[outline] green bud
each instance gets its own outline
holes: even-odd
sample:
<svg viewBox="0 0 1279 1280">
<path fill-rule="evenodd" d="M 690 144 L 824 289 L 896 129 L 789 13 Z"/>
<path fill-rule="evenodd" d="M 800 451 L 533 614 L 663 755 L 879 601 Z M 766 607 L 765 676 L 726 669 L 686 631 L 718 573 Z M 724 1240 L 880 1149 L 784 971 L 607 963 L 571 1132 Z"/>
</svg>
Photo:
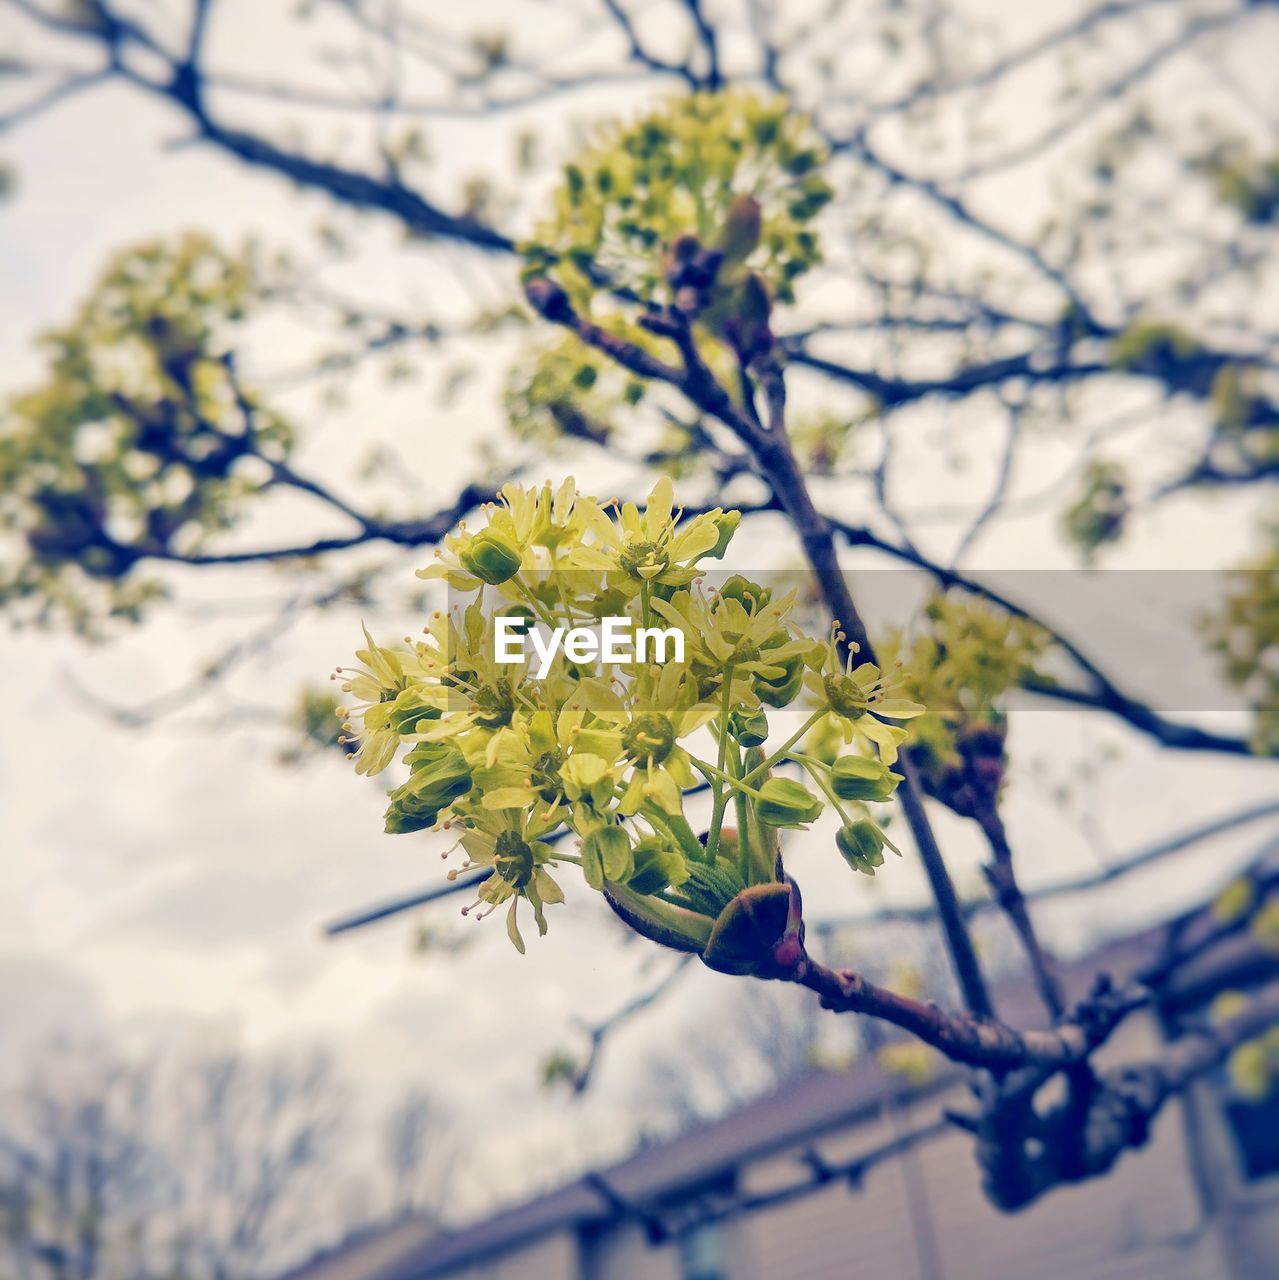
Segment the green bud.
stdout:
<svg viewBox="0 0 1279 1280">
<path fill-rule="evenodd" d="M 582 862 L 585 879 L 592 888 L 602 890 L 605 881 L 626 882 L 633 868 L 630 842 L 624 830 L 618 825 L 608 825 L 595 830 L 582 841 Z"/>
<path fill-rule="evenodd" d="M 769 778 L 760 789 L 761 798 L 757 803 L 757 810 L 760 820 L 772 827 L 800 827 L 816 819 L 822 811 L 823 805 L 800 783 L 790 779 Z"/>
<path fill-rule="evenodd" d="M 423 743 L 405 757 L 413 772 L 407 782 L 389 793 L 390 804 L 385 815 L 385 831 L 391 834 L 403 834 L 433 826 L 441 812 L 454 800 L 468 791 L 473 783 L 470 767 L 458 749 L 449 744 Z"/>
<path fill-rule="evenodd" d="M 600 809 L 608 807 L 614 795 L 614 780 L 603 757 L 579 750 L 562 763 L 559 769 L 559 783 L 570 801 Z"/>
<path fill-rule="evenodd" d="M 515 633 L 521 635 L 527 635 L 533 630 L 537 620 L 534 612 L 528 605 L 516 605 L 508 607 L 503 607 L 502 616 L 509 620 L 511 630 Z"/>
<path fill-rule="evenodd" d="M 742 709 L 733 709 L 729 719 L 729 731 L 734 740 L 746 747 L 756 747 L 761 745 L 768 739 L 769 727 L 766 715 L 761 711 L 747 712 Z"/>
<path fill-rule="evenodd" d="M 465 569 L 486 584 L 497 585 L 507 581 L 518 573 L 521 563 L 520 550 L 508 539 L 492 529 L 486 529 L 475 536 L 465 548 L 459 552 L 459 560 Z"/>
<path fill-rule="evenodd" d="M 705 554 L 711 558 L 722 559 L 740 524 L 741 518 L 741 512 L 734 510 L 722 513 L 714 519 L 718 534 L 718 539 L 714 547 Z"/>
<path fill-rule="evenodd" d="M 863 819 L 841 827 L 836 836 L 837 847 L 850 867 L 865 874 L 873 876 L 876 868 L 883 864 L 884 837 L 875 824 L 869 820 Z"/>
<path fill-rule="evenodd" d="M 399 694 L 392 705 L 387 727 L 393 728 L 399 735 L 408 735 L 421 731 L 422 723 L 437 720 L 443 715 L 440 709 L 427 703 L 420 689 L 410 688 Z"/>
<path fill-rule="evenodd" d="M 788 642 L 790 638 L 784 631 L 780 631 L 762 644 L 760 657 L 764 662 L 783 668 L 783 675 L 770 679 L 757 675 L 754 682 L 755 692 L 761 701 L 770 706 L 780 708 L 788 705 L 798 694 L 802 686 L 805 662 L 803 654 L 794 654 L 785 659 L 773 660 L 768 653 L 769 647 L 777 647 Z"/>
<path fill-rule="evenodd" d="M 398 807 L 393 803 L 387 810 L 384 816 L 384 830 L 386 834 L 408 834 L 431 827 L 435 824 L 439 811 L 430 811 L 412 812 Z"/>
<path fill-rule="evenodd" d="M 749 614 L 754 615 L 771 600 L 772 594 L 770 590 L 735 573 L 724 583 L 718 592 L 721 598 L 737 600 Z"/>
<path fill-rule="evenodd" d="M 845 756 L 835 760 L 831 773 L 832 788 L 841 799 L 853 801 L 869 801 L 884 802 L 890 799 L 900 781 L 900 777 L 892 773 L 881 762 L 867 757 Z"/>
<path fill-rule="evenodd" d="M 734 200 L 716 239 L 715 246 L 723 255 L 724 261 L 730 263 L 742 262 L 759 245 L 762 227 L 762 213 L 760 204 L 751 196 L 741 195 Z"/>
<path fill-rule="evenodd" d="M 405 758 L 412 771 L 408 781 L 391 793 L 393 798 L 400 795 L 407 805 L 441 809 L 470 789 L 472 779 L 470 766 L 460 751 L 448 743 L 422 743 Z"/>
<path fill-rule="evenodd" d="M 670 887 L 682 884 L 688 877 L 689 872 L 683 856 L 675 850 L 667 848 L 658 837 L 648 837 L 637 842 L 632 851 L 633 859 L 633 870 L 627 881 L 628 887 L 635 892 L 645 895 L 651 895 Z"/>
</svg>

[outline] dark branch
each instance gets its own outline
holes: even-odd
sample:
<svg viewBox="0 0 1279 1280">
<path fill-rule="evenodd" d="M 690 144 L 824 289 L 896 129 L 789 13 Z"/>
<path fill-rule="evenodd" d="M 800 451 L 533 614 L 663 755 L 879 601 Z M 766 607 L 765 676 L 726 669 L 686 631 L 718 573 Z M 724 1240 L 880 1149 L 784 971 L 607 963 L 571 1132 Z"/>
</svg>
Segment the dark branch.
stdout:
<svg viewBox="0 0 1279 1280">
<path fill-rule="evenodd" d="M 1052 1029 L 1019 1031 L 988 1016 L 943 1011 L 938 1006 L 880 987 L 855 970 L 831 968 L 806 957 L 793 980 L 819 994 L 823 1007 L 838 1013 L 866 1014 L 897 1025 L 957 1062 L 983 1068 L 998 1074 L 1029 1065 L 1056 1069 L 1084 1061 L 1130 1013 L 1148 1003 L 1151 995 L 1144 987 L 1101 989 L 1075 1009 L 1068 1018 Z"/>
</svg>

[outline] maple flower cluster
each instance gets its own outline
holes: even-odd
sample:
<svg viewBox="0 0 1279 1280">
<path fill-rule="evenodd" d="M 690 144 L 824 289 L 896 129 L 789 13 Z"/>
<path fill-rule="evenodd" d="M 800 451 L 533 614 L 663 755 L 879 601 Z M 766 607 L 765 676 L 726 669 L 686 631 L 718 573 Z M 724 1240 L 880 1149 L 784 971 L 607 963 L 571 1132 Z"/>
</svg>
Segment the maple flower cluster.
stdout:
<svg viewBox="0 0 1279 1280">
<path fill-rule="evenodd" d="M 865 806 L 890 800 L 899 779 L 890 769 L 906 731 L 895 722 L 923 713 L 921 705 L 893 695 L 877 667 L 839 656 L 837 631 L 823 642 L 801 634 L 792 617 L 795 601 L 735 574 L 709 590 L 703 561 L 722 559 L 741 517 L 717 508 L 687 519 L 674 507 L 671 481 L 660 480 L 644 505 L 603 503 L 578 493 L 571 478 L 557 488 L 506 486 L 478 529 L 459 528 L 419 576 L 447 582 L 452 607 L 432 614 L 422 639 L 384 647 L 367 635 L 357 666 L 337 672 L 348 701 L 342 712 L 357 773 L 379 774 L 398 758 L 408 777 L 389 792 L 386 831 L 448 830 L 465 855 L 463 870 L 486 869 L 475 907 L 484 915 L 503 906 L 512 943 L 522 952 L 521 912 L 546 932 L 546 907 L 563 901 L 562 877 L 578 873 L 638 932 L 728 969 L 736 964 L 716 935 L 731 904 L 750 891 L 783 886 L 778 831 L 806 827 L 830 804 L 841 817 L 836 845 L 852 867 L 872 875 L 887 839 Z M 682 632 L 682 658 L 669 661 L 574 661 L 561 650 L 536 678 L 528 661 L 495 653 L 498 617 L 541 628 L 588 626 L 608 616 Z M 796 705 L 799 730 L 769 753 L 769 713 Z M 852 752 L 818 758 L 798 746 L 819 725 Z"/>
</svg>

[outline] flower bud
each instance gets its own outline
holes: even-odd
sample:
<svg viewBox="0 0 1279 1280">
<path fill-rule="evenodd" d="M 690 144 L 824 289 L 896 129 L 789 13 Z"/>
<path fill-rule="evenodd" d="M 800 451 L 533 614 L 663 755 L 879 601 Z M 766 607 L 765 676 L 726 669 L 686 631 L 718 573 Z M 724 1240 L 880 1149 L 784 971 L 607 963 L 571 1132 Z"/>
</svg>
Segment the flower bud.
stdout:
<svg viewBox="0 0 1279 1280">
<path fill-rule="evenodd" d="M 630 843 L 625 831 L 618 825 L 608 825 L 591 832 L 582 842 L 582 863 L 585 879 L 592 888 L 599 890 L 603 888 L 605 881 L 625 882 L 633 869 Z"/>
<path fill-rule="evenodd" d="M 472 783 L 471 769 L 461 752 L 449 743 L 423 743 L 405 757 L 412 770 L 409 780 L 389 794 L 390 803 L 385 816 L 385 831 L 397 835 L 433 826 L 440 813 L 454 800 L 468 791 Z"/>
<path fill-rule="evenodd" d="M 770 778 L 761 787 L 757 810 L 760 820 L 772 827 L 787 828 L 800 827 L 816 819 L 822 811 L 823 805 L 800 783 L 790 779 Z"/>
<path fill-rule="evenodd" d="M 769 654 L 769 649 L 779 647 L 791 639 L 783 630 L 765 641 L 761 647 L 761 660 L 783 669 L 783 674 L 770 679 L 757 675 L 754 682 L 755 692 L 762 702 L 770 706 L 781 708 L 792 702 L 799 692 L 802 685 L 804 670 L 804 654 L 793 654 L 785 659 L 773 660 Z"/>
<path fill-rule="evenodd" d="M 670 887 L 682 884 L 688 877 L 689 872 L 683 856 L 675 850 L 667 848 L 658 837 L 649 837 L 637 842 L 632 851 L 633 869 L 627 881 L 628 887 L 635 892 L 645 895 L 652 895 Z"/>
<path fill-rule="evenodd" d="M 747 748 L 760 746 L 768 739 L 769 727 L 766 715 L 761 711 L 748 712 L 741 708 L 732 710 L 729 720 L 729 731 L 734 740 Z"/>
<path fill-rule="evenodd" d="M 751 974 L 762 977 L 776 978 L 792 976 L 804 959 L 802 904 L 797 886 L 789 878 L 785 881 L 752 886 L 734 897 L 719 914 L 702 955 L 705 964 L 716 971 L 739 975 Z"/>
<path fill-rule="evenodd" d="M 438 811 L 411 811 L 393 802 L 386 811 L 384 817 L 384 833 L 389 834 L 407 834 L 426 829 L 434 825 L 438 817 Z"/>
<path fill-rule="evenodd" d="M 711 558 L 722 559 L 740 524 L 741 518 L 741 511 L 732 510 L 716 515 L 714 521 L 718 534 L 717 543 L 705 554 Z"/>
<path fill-rule="evenodd" d="M 771 600 L 772 594 L 770 590 L 735 573 L 726 580 L 719 591 L 720 598 L 737 600 L 749 614 L 754 615 Z"/>
<path fill-rule="evenodd" d="M 458 554 L 460 563 L 466 570 L 486 584 L 497 585 L 507 581 L 518 573 L 521 563 L 520 550 L 508 538 L 490 528 L 478 533 Z"/>
<path fill-rule="evenodd" d="M 411 688 L 399 694 L 392 705 L 387 725 L 400 735 L 409 735 L 423 731 L 423 723 L 440 719 L 442 714 L 439 708 L 428 703 L 421 689 Z"/>
<path fill-rule="evenodd" d="M 404 759 L 411 771 L 410 778 L 399 790 L 421 802 L 435 804 L 439 807 L 469 789 L 471 775 L 470 766 L 460 750 L 451 744 L 438 742 L 426 742 L 414 747 Z"/>
<path fill-rule="evenodd" d="M 841 827 L 836 836 L 836 843 L 842 855 L 851 868 L 871 876 L 875 875 L 875 869 L 883 864 L 884 837 L 875 824 L 869 820 L 863 819 Z"/>
<path fill-rule="evenodd" d="M 852 801 L 869 801 L 884 802 L 891 798 L 900 780 L 899 776 L 892 773 L 879 760 L 857 756 L 845 756 L 835 760 L 831 773 L 831 785 L 836 794 L 842 799 Z"/>
<path fill-rule="evenodd" d="M 508 620 L 510 630 L 514 633 L 522 636 L 530 633 L 536 625 L 536 615 L 528 605 L 514 605 L 509 607 L 503 606 L 502 616 Z"/>
<path fill-rule="evenodd" d="M 607 807 L 614 794 L 614 779 L 605 760 L 597 755 L 579 750 L 574 752 L 559 769 L 560 784 L 569 800 L 602 809 Z"/>
</svg>

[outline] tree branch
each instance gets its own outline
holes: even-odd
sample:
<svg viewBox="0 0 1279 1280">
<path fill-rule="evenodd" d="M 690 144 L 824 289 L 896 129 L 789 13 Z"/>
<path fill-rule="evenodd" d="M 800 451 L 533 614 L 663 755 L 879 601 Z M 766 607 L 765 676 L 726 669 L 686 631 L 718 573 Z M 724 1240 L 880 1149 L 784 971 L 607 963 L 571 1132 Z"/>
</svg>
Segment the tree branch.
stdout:
<svg viewBox="0 0 1279 1280">
<path fill-rule="evenodd" d="M 992 800 L 977 817 L 992 852 L 992 860 L 983 869 L 996 901 L 1015 931 L 1029 962 L 1035 985 L 1046 1008 L 1055 1021 L 1063 1015 L 1065 1006 L 1060 980 L 1053 961 L 1040 942 L 1023 893 L 1017 879 L 1012 852 L 996 802 Z"/>
<path fill-rule="evenodd" d="M 206 107 L 204 74 L 198 63 L 209 13 L 203 5 L 197 8 L 187 55 L 177 61 L 137 22 L 122 17 L 104 0 L 89 0 L 96 22 L 84 25 L 65 21 L 28 0 L 10 0 L 21 12 L 48 29 L 102 46 L 107 55 L 107 66 L 98 74 L 102 80 L 114 75 L 178 108 L 194 122 L 200 139 L 217 146 L 250 166 L 270 170 L 302 186 L 323 190 L 342 204 L 390 213 L 416 233 L 454 240 L 487 250 L 514 252 L 514 241 L 475 218 L 446 213 L 393 177 L 383 180 L 278 147 L 256 135 L 221 124 L 213 118 Z M 124 49 L 135 43 L 166 62 L 170 76 L 152 80 L 125 65 Z"/>
<path fill-rule="evenodd" d="M 947 1013 L 935 1005 L 880 987 L 855 970 L 830 968 L 806 956 L 792 980 L 819 994 L 823 1007 L 837 1013 L 849 1012 L 869 1015 L 901 1027 L 954 1061 L 1000 1074 L 1028 1065 L 1056 1069 L 1085 1060 L 1129 1013 L 1149 1003 L 1150 993 L 1141 986 L 1112 989 L 1105 982 L 1065 1020 L 1051 1030 L 1017 1030 L 993 1018 L 972 1013 Z"/>
<path fill-rule="evenodd" d="M 1185 1091 L 1195 1080 L 1217 1067 L 1237 1046 L 1279 1023 L 1279 987 L 1278 983 L 1256 997 L 1240 1015 L 1218 1026 L 1193 1029 L 1166 1048 L 1158 1059 L 1131 1064 L 1097 1074 L 1089 1070 L 1072 1074 L 1067 1099 L 1043 1112 L 1035 1111 L 1035 1094 L 1046 1078 L 1044 1072 L 1032 1069 L 985 1088 L 983 1109 L 976 1123 L 977 1155 L 987 1196 L 1005 1212 L 1022 1209 L 1053 1188 L 1105 1175 L 1124 1152 L 1146 1144 L 1155 1118 L 1169 1098 Z"/>
<path fill-rule="evenodd" d="M 794 526 L 827 605 L 846 637 L 842 644 L 857 646 L 865 661 L 874 662 L 874 650 L 850 592 L 836 552 L 833 527 L 814 506 L 779 416 L 768 429 L 759 427 L 749 414 L 739 409 L 699 356 L 686 316 L 672 308 L 645 314 L 640 323 L 676 343 L 683 367 L 670 366 L 577 315 L 562 287 L 544 276 L 527 282 L 526 295 L 534 309 L 550 322 L 569 329 L 585 342 L 634 372 L 678 387 L 698 409 L 727 426 L 749 450 L 760 472 Z M 953 885 L 925 811 L 917 776 L 907 757 L 898 765 L 904 780 L 897 793 L 938 904 L 939 917 L 960 990 L 969 1009 L 978 1015 L 990 1015 L 990 999 Z M 774 382 L 771 400 L 776 415 L 785 406 L 775 352 L 757 363 Z"/>
<path fill-rule="evenodd" d="M 664 74 L 677 76 L 685 82 L 690 90 L 696 90 L 702 87 L 702 81 L 687 64 L 676 64 L 667 62 L 650 53 L 639 40 L 633 21 L 622 5 L 621 0 L 602 0 L 604 7 L 615 22 L 628 42 L 630 58 L 652 71 Z"/>
</svg>

